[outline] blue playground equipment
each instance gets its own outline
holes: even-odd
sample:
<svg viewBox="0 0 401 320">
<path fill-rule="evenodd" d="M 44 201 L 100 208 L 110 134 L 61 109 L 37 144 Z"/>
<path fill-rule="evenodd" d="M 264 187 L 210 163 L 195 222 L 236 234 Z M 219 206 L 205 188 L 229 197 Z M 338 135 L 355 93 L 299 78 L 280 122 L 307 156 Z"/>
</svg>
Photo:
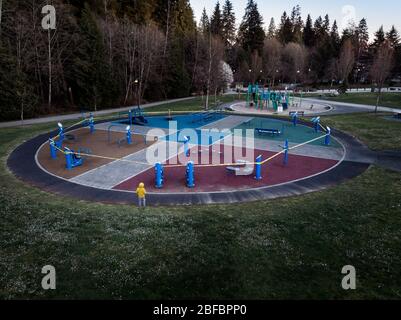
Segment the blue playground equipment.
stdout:
<svg viewBox="0 0 401 320">
<path fill-rule="evenodd" d="M 57 159 L 57 151 L 54 140 L 53 139 L 49 139 L 50 153 L 52 159 Z"/>
<path fill-rule="evenodd" d="M 131 145 L 132 143 L 132 139 L 131 126 L 127 126 L 126 131 L 126 138 L 127 144 Z"/>
<path fill-rule="evenodd" d="M 298 122 L 298 112 L 293 112 L 291 115 L 292 122 L 295 128 L 297 126 Z"/>
<path fill-rule="evenodd" d="M 315 132 L 318 133 L 320 132 L 320 119 L 322 118 L 318 117 L 316 117 L 312 119 L 311 120 L 314 125 Z"/>
<path fill-rule="evenodd" d="M 114 123 L 133 125 L 138 125 L 142 126 L 147 125 L 148 121 L 145 117 L 143 111 L 140 107 L 138 107 L 134 109 L 131 109 L 127 112 L 123 112 L 119 113 L 119 117 L 124 119 L 113 122 Z"/>
<path fill-rule="evenodd" d="M 189 145 L 190 137 L 186 136 L 184 138 L 183 144 L 184 142 L 184 152 L 186 157 L 189 157 L 190 155 Z"/>
<path fill-rule="evenodd" d="M 195 187 L 194 170 L 194 162 L 190 161 L 189 163 L 188 161 L 186 172 L 186 179 L 187 187 L 189 188 L 193 188 Z"/>
<path fill-rule="evenodd" d="M 90 115 L 88 125 L 89 123 L 90 132 L 92 135 L 95 131 L 95 124 L 93 114 L 91 113 Z"/>
<path fill-rule="evenodd" d="M 66 147 L 64 149 L 66 161 L 66 166 L 67 170 L 71 170 L 76 167 L 81 166 L 83 163 L 83 159 L 80 155 L 80 153 L 76 153 L 72 150 Z"/>
<path fill-rule="evenodd" d="M 58 138 L 56 142 L 55 142 L 57 147 L 61 149 L 62 147 L 63 141 L 64 143 L 65 135 L 63 125 L 60 123 L 58 123 L 59 130 L 58 134 Z"/>
<path fill-rule="evenodd" d="M 331 141 L 331 128 L 329 127 L 327 127 L 327 133 L 325 137 L 325 145 L 328 146 L 330 145 Z"/>
<path fill-rule="evenodd" d="M 256 159 L 256 174 L 255 179 L 257 180 L 261 180 L 262 178 L 261 171 L 262 173 L 262 155 L 259 155 Z"/>
<path fill-rule="evenodd" d="M 289 154 L 289 143 L 288 138 L 285 142 L 283 149 L 285 150 L 284 155 L 283 164 L 286 165 L 288 164 Z"/>
<path fill-rule="evenodd" d="M 248 108 L 254 106 L 256 107 L 254 108 L 258 108 L 259 94 L 259 86 L 256 84 L 250 84 L 248 87 L 247 96 L 247 100 L 246 107 Z"/>
<path fill-rule="evenodd" d="M 163 188 L 164 182 L 164 169 L 162 164 L 160 163 L 156 163 L 155 166 L 155 176 L 156 182 L 155 186 L 158 190 L 159 189 Z"/>
</svg>

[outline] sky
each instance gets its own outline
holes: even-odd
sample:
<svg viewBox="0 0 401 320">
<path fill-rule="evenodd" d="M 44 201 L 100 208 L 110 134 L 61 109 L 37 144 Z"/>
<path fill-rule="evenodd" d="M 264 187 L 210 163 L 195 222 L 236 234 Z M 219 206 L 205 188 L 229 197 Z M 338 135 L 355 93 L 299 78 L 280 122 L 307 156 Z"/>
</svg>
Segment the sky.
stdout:
<svg viewBox="0 0 401 320">
<path fill-rule="evenodd" d="M 264 19 L 266 29 L 267 28 L 273 16 L 277 25 L 279 24 L 281 15 L 284 11 L 291 12 L 292 8 L 298 4 L 301 6 L 302 16 L 305 22 L 308 13 L 310 13 L 314 21 L 320 14 L 323 18 L 326 13 L 328 13 L 332 22 L 336 19 L 341 30 L 348 25 L 348 20 L 353 20 L 359 22 L 362 18 L 366 18 L 368 23 L 370 35 L 372 39 L 374 34 L 382 24 L 387 32 L 393 24 L 401 33 L 401 1 L 397 0 L 333 0 L 328 1 L 316 0 L 288 0 L 284 1 L 270 0 L 255 0 L 258 4 L 259 10 Z M 205 7 L 209 16 L 212 13 L 217 0 L 190 0 L 197 22 L 200 18 L 204 7 Z M 231 0 L 234 7 L 238 24 L 241 22 L 247 2 L 247 0 Z M 220 0 L 221 6 L 225 0 Z"/>
</svg>

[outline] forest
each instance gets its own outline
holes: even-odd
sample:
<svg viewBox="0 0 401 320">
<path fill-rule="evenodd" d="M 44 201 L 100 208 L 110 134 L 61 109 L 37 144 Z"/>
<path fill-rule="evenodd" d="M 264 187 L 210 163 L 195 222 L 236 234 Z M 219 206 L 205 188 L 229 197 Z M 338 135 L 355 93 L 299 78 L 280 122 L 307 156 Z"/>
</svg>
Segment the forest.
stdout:
<svg viewBox="0 0 401 320">
<path fill-rule="evenodd" d="M 189 0 L 90 0 L 86 1 L 68 0 L 41 1 L 37 0 L 0 0 L 0 121 L 20 119 L 50 114 L 87 110 L 96 110 L 200 94 L 215 95 L 234 83 L 240 84 L 257 83 L 275 88 L 287 83 L 312 87 L 336 85 L 344 93 L 351 84 L 373 85 L 381 89 L 385 83 L 399 80 L 401 71 L 401 49 L 399 33 L 394 26 L 389 31 L 381 28 L 375 32 L 374 39 L 370 39 L 367 19 L 352 23 L 340 33 L 337 21 L 331 21 L 328 14 L 313 18 L 309 14 L 303 22 L 301 8 L 297 5 L 290 13 L 284 12 L 279 22 L 272 19 L 266 23 L 255 0 L 248 0 L 244 17 L 236 17 L 232 2 L 228 0 L 216 3 L 213 13 L 204 11 L 200 21 L 196 21 Z M 47 30 L 42 27 L 44 5 L 53 5 L 56 11 L 56 28 Z"/>
</svg>

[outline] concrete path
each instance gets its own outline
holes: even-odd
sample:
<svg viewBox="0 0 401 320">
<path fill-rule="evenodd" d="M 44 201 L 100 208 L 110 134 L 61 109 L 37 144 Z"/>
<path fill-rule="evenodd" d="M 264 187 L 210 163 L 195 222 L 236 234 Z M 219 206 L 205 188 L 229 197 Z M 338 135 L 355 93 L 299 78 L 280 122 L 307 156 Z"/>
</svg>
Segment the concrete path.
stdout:
<svg viewBox="0 0 401 320">
<path fill-rule="evenodd" d="M 200 129 L 215 129 L 219 130 L 230 129 L 234 128 L 244 123 L 253 119 L 252 117 L 236 116 L 229 116 L 217 121 L 216 121 L 204 126 L 199 128 Z"/>
<path fill-rule="evenodd" d="M 182 151 L 179 144 L 172 142 L 161 141 L 148 148 L 123 158 L 124 160 L 133 161 L 131 162 L 117 160 L 73 178 L 69 181 L 86 186 L 102 189 L 111 189 L 115 186 L 153 167 L 153 164 L 149 164 L 147 157 L 147 153 L 158 148 L 167 150 L 166 156 L 161 161 L 163 162 L 176 155 Z"/>
<path fill-rule="evenodd" d="M 41 124 L 51 122 L 60 122 L 68 120 L 74 120 L 82 118 L 82 113 L 76 113 L 72 114 L 54 116 L 51 116 L 26 120 L 22 121 L 0 122 L 0 128 L 6 128 L 10 127 L 26 125 Z M 189 98 L 184 98 L 169 100 L 158 102 L 150 103 L 141 105 L 141 108 L 144 109 L 160 105 L 164 105 L 177 102 L 188 101 L 194 99 L 194 97 L 187 97 Z M 110 114 L 118 112 L 122 112 L 127 111 L 135 107 L 136 106 L 127 106 L 129 107 L 124 107 L 99 111 L 95 112 L 95 116 L 101 116 Z"/>
<path fill-rule="evenodd" d="M 305 98 L 302 100 L 312 103 L 320 103 L 327 104 L 333 107 L 335 109 L 328 114 L 336 114 L 360 112 L 370 112 L 375 111 L 375 106 L 369 105 L 358 104 L 345 102 L 339 102 L 335 101 L 318 99 L 309 98 Z M 378 109 L 379 112 L 383 112 L 400 113 L 401 109 L 398 109 L 380 106 Z"/>
</svg>

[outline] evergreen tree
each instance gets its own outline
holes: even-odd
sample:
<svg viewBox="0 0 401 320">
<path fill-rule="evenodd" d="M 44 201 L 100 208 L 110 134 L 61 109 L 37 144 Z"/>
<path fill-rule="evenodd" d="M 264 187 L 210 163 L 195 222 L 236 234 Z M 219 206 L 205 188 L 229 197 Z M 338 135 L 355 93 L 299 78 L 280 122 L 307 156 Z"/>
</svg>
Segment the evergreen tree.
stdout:
<svg viewBox="0 0 401 320">
<path fill-rule="evenodd" d="M 396 49 L 397 48 L 400 46 L 400 36 L 397 30 L 394 25 L 393 25 L 390 31 L 386 34 L 386 38 L 389 42 L 392 48 Z"/>
<path fill-rule="evenodd" d="M 205 8 L 204 7 L 200 21 L 199 30 L 203 35 L 208 35 L 210 31 L 210 21 Z"/>
<path fill-rule="evenodd" d="M 301 9 L 299 5 L 298 5 L 293 8 L 291 16 L 291 23 L 293 27 L 292 34 L 293 34 L 292 39 L 294 42 L 301 43 L 302 41 L 302 37 L 303 23 L 301 15 Z"/>
<path fill-rule="evenodd" d="M 340 49 L 341 44 L 341 40 L 339 35 L 337 22 L 336 19 L 333 23 L 331 30 L 330 35 L 331 46 L 333 51 L 333 55 L 334 57 L 338 56 Z"/>
<path fill-rule="evenodd" d="M 373 50 L 376 52 L 381 46 L 385 41 L 386 40 L 385 35 L 384 29 L 382 25 L 376 33 L 375 32 L 375 37 L 372 46 Z"/>
<path fill-rule="evenodd" d="M 75 100 L 81 107 L 86 106 L 92 106 L 95 110 L 99 107 L 109 107 L 115 103 L 118 96 L 116 86 L 112 78 L 110 68 L 105 59 L 105 50 L 102 36 L 96 21 L 88 4 L 84 6 L 81 17 L 80 26 L 83 40 L 81 45 L 77 50 L 76 56 L 70 71 L 68 78 L 75 84 L 73 90 L 76 99 Z"/>
<path fill-rule="evenodd" d="M 213 14 L 211 18 L 210 23 L 211 32 L 213 35 L 217 35 L 223 38 L 222 25 L 223 24 L 222 20 L 222 16 L 220 6 L 219 0 L 216 4 Z"/>
<path fill-rule="evenodd" d="M 304 29 L 303 34 L 303 41 L 305 46 L 309 47 L 313 47 L 315 44 L 315 32 L 314 32 L 312 19 L 310 15 L 308 15 Z"/>
<path fill-rule="evenodd" d="M 278 36 L 280 41 L 284 44 L 286 44 L 293 41 L 293 25 L 290 18 L 287 14 L 288 13 L 284 12 L 281 18 L 280 29 L 279 27 Z"/>
<path fill-rule="evenodd" d="M 232 3 L 230 0 L 226 0 L 223 9 L 222 24 L 223 28 L 222 32 L 223 38 L 225 45 L 226 50 L 232 47 L 235 41 L 236 33 L 236 19 Z"/>
<path fill-rule="evenodd" d="M 271 39 L 275 38 L 276 34 L 276 27 L 274 18 L 272 16 L 268 29 L 267 38 L 270 39 Z"/>
<path fill-rule="evenodd" d="M 245 51 L 251 53 L 255 50 L 257 50 L 261 56 L 264 44 L 265 34 L 263 27 L 263 19 L 254 0 L 248 0 L 248 2 L 242 22 L 239 31 L 241 44 Z"/>
</svg>

